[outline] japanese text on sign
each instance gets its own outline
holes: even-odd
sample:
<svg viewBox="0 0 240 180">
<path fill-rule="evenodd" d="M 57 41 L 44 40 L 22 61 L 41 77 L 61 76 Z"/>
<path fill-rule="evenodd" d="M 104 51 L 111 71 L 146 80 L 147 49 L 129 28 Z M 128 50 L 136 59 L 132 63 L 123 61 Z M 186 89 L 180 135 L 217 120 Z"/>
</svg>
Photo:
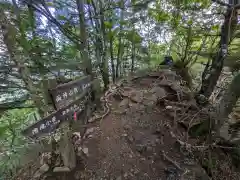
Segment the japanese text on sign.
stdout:
<svg viewBox="0 0 240 180">
<path fill-rule="evenodd" d="M 51 90 L 50 89 L 50 94 L 51 94 L 55 103 L 57 109 L 59 109 L 70 103 L 74 101 L 76 97 L 78 97 L 82 93 L 88 89 L 90 88 L 91 84 L 90 80 L 91 80 L 90 76 L 87 76 L 83 78 L 82 79 L 65 84 L 59 86 Z"/>
<path fill-rule="evenodd" d="M 84 96 L 83 97 L 75 101 L 69 105 L 64 108 L 61 109 L 45 118 L 39 121 L 31 126 L 25 130 L 23 132 L 24 135 L 27 135 L 31 137 L 38 137 L 43 134 L 49 133 L 55 130 L 58 124 L 62 121 L 73 119 L 74 112 L 76 112 L 81 113 L 84 109 L 87 98 L 83 98 Z"/>
</svg>

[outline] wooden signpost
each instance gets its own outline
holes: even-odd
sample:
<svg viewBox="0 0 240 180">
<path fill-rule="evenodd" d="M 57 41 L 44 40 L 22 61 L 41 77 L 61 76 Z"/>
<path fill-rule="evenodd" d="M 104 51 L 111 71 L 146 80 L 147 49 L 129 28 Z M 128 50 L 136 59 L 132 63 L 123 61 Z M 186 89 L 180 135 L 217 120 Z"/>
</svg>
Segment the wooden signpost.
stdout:
<svg viewBox="0 0 240 180">
<path fill-rule="evenodd" d="M 57 87 L 50 90 L 49 91 L 53 101 L 54 106 L 55 104 L 55 109 L 59 109 L 66 106 L 66 104 L 69 104 L 74 101 L 80 98 L 81 98 L 82 93 L 87 90 L 91 87 L 91 78 L 90 76 L 86 76 L 78 80 L 72 81 L 68 83 L 57 86 Z"/>
<path fill-rule="evenodd" d="M 83 118 L 88 118 L 89 101 L 92 101 L 90 96 L 92 88 L 91 77 L 89 76 L 82 77 L 84 78 L 60 85 L 55 88 L 49 90 L 49 93 L 56 111 L 48 116 L 37 122 L 29 127 L 23 131 L 23 134 L 29 137 L 33 138 L 37 138 L 44 135 L 48 134 L 52 132 L 58 128 L 62 131 L 59 143 L 59 151 L 61 155 L 64 165 L 63 167 L 54 167 L 53 172 L 59 172 L 59 170 L 64 171 L 70 171 L 76 167 L 76 156 L 72 142 L 71 129 L 70 123 L 73 119 L 77 120 L 76 116 L 80 114 L 85 111 L 87 116 Z M 52 155 L 54 158 L 55 151 L 55 147 L 52 151 Z M 52 146 L 54 147 L 54 141 L 52 141 Z M 85 124 L 83 122 L 78 124 Z"/>
<path fill-rule="evenodd" d="M 53 113 L 32 125 L 23 131 L 23 135 L 28 136 L 32 138 L 37 138 L 43 135 L 44 135 L 48 134 L 52 132 L 58 127 L 60 123 L 66 121 L 73 120 L 74 116 L 74 115 L 82 113 L 85 109 L 85 105 L 90 99 L 91 84 L 91 80 L 90 76 L 86 76 L 78 80 L 74 81 L 64 84 L 60 85 L 53 89 L 49 90 L 50 95 L 52 98 L 53 103 L 56 110 L 57 111 Z"/>
</svg>

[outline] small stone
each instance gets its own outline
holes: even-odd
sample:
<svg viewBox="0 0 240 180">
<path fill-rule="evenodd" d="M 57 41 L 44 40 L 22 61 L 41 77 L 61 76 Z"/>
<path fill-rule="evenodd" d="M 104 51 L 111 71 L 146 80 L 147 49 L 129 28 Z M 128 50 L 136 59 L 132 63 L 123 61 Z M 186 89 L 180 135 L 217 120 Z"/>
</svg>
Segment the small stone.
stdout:
<svg viewBox="0 0 240 180">
<path fill-rule="evenodd" d="M 74 132 L 73 135 L 79 137 L 77 138 L 81 138 L 81 136 L 80 132 Z"/>
<path fill-rule="evenodd" d="M 160 99 L 161 99 L 167 96 L 166 92 L 163 88 L 159 87 L 155 86 L 157 87 L 152 88 L 150 91 L 150 92 L 155 93 L 157 98 Z"/>
<path fill-rule="evenodd" d="M 143 98 L 143 93 L 140 91 L 135 91 L 131 93 L 131 100 L 138 103 L 142 102 Z"/>
<path fill-rule="evenodd" d="M 70 168 L 68 167 L 55 167 L 53 170 L 53 172 L 70 172 Z"/>
<path fill-rule="evenodd" d="M 89 135 L 88 138 L 93 138 L 93 135 Z"/>
<path fill-rule="evenodd" d="M 124 173 L 124 177 L 125 179 L 128 175 L 128 173 Z"/>
<path fill-rule="evenodd" d="M 96 128 L 92 127 L 93 128 L 88 128 L 85 133 L 85 137 L 86 136 L 90 134 L 93 133 Z"/>
<path fill-rule="evenodd" d="M 166 106 L 166 109 L 173 109 L 173 107 L 171 106 Z"/>
<path fill-rule="evenodd" d="M 87 147 L 86 147 L 82 149 L 83 153 L 88 156 L 89 155 L 88 152 L 89 152 Z"/>
<path fill-rule="evenodd" d="M 124 128 L 126 130 L 131 130 L 131 126 L 127 125 L 125 125 Z"/>
<path fill-rule="evenodd" d="M 128 135 L 126 133 L 121 135 L 124 137 L 127 137 Z"/>
</svg>

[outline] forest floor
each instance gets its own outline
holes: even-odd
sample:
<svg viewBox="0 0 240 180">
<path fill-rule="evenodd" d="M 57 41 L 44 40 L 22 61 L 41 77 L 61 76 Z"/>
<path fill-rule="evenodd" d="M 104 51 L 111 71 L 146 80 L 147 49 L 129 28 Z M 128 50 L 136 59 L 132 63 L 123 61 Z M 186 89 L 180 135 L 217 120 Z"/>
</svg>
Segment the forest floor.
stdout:
<svg viewBox="0 0 240 180">
<path fill-rule="evenodd" d="M 191 137 L 189 134 L 190 127 L 200 122 L 209 118 L 207 110 L 203 108 L 198 107 L 189 89 L 183 85 L 180 78 L 172 71 L 168 70 L 162 70 L 157 72 L 151 72 L 141 76 L 132 77 L 117 84 L 111 86 L 109 91 L 104 96 L 106 102 L 105 107 L 110 112 L 99 121 L 93 122 L 86 132 L 85 138 L 81 140 L 81 149 L 85 149 L 84 153 L 80 154 L 76 169 L 69 173 L 56 173 L 52 176 L 44 179 L 51 180 L 63 179 L 76 180 L 84 179 L 89 180 L 99 180 L 103 179 L 122 180 L 192 180 L 223 179 L 230 180 L 239 179 L 240 175 L 233 164 L 228 152 L 220 148 L 216 144 L 212 146 L 206 144 L 214 144 L 213 140 L 208 133 L 205 137 Z"/>
</svg>

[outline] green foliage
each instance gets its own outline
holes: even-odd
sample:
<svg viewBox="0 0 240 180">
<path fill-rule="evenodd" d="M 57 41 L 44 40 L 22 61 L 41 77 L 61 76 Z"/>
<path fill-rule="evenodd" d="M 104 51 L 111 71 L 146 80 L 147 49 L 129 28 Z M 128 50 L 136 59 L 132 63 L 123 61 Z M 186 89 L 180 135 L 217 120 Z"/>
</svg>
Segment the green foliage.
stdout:
<svg viewBox="0 0 240 180">
<path fill-rule="evenodd" d="M 150 8 L 149 7 L 148 12 L 149 16 L 153 17 L 158 23 L 164 22 L 170 19 L 169 13 L 163 11 L 158 9 Z"/>
<path fill-rule="evenodd" d="M 19 167 L 20 163 L 20 152 L 24 150 L 27 146 L 27 143 L 24 138 L 21 134 L 21 131 L 29 125 L 29 124 L 34 123 L 34 121 L 31 116 L 30 118 L 30 113 L 37 112 L 30 109 L 13 109 L 15 110 L 10 110 L 4 113 L 4 114 L 0 119 L 0 170 L 0 174 L 1 174 L 0 178 L 3 178 L 5 176 L 9 176 L 9 173 L 15 173 L 17 167 Z"/>
</svg>

